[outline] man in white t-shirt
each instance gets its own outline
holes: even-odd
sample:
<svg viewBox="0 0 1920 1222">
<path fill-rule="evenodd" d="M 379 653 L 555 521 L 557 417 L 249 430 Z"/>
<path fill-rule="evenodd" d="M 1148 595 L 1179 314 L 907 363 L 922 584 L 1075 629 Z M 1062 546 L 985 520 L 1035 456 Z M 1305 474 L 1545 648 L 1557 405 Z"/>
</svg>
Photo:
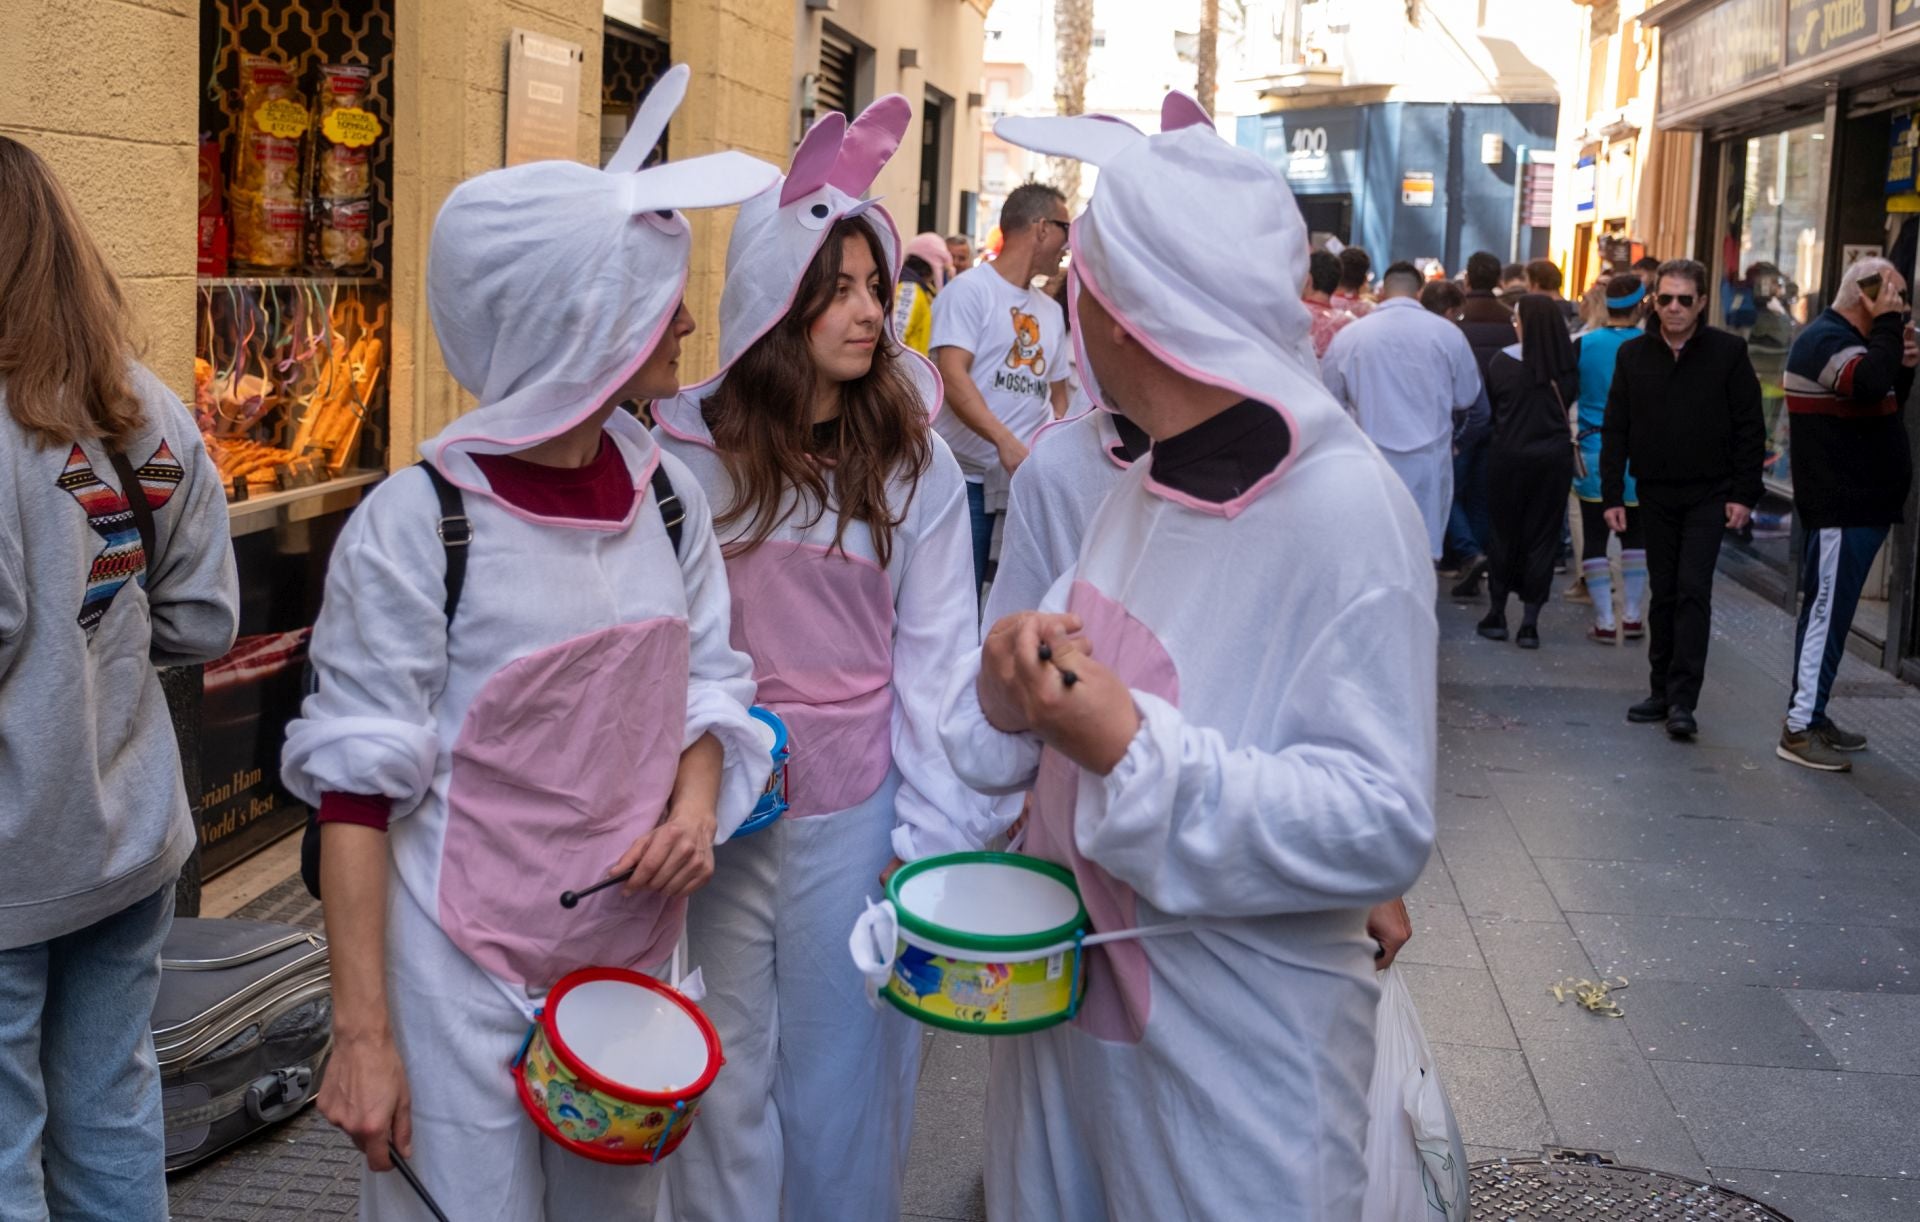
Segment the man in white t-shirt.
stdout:
<svg viewBox="0 0 1920 1222">
<path fill-rule="evenodd" d="M 1066 245 L 1069 223 L 1064 196 L 1052 187 L 1030 182 L 1014 189 L 1001 209 L 1002 253 L 991 263 L 975 267 L 954 278 L 935 299 L 931 348 L 945 385 L 946 408 L 934 425 L 954 453 L 966 477 L 973 535 L 976 582 L 984 582 L 993 524 L 984 483 L 997 469 L 1010 477 L 1041 427 L 1066 411 L 1069 367 L 1064 314 L 1058 304 L 1032 283 L 1057 273 Z"/>
</svg>

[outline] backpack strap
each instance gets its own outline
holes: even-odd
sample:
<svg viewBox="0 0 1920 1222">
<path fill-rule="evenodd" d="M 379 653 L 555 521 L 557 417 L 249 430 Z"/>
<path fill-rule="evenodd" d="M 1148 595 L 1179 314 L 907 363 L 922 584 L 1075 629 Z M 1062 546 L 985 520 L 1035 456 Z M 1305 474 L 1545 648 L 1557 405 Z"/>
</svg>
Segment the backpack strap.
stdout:
<svg viewBox="0 0 1920 1222">
<path fill-rule="evenodd" d="M 665 529 L 676 558 L 680 558 L 685 511 L 664 468 L 664 462 L 657 462 L 651 478 L 651 485 Z"/>
<path fill-rule="evenodd" d="M 147 574 L 150 578 L 157 566 L 157 533 L 152 508 L 138 475 L 125 454 L 108 446 L 107 456 L 122 486 L 122 492 L 133 515 L 142 545 Z"/>
<path fill-rule="evenodd" d="M 459 604 L 465 580 L 469 546 L 473 537 L 471 521 L 465 513 L 463 493 L 431 464 L 423 460 L 416 465 L 424 470 L 432 483 L 439 504 L 441 515 L 437 524 L 437 533 L 442 543 L 446 559 L 444 615 L 450 627 Z"/>
</svg>

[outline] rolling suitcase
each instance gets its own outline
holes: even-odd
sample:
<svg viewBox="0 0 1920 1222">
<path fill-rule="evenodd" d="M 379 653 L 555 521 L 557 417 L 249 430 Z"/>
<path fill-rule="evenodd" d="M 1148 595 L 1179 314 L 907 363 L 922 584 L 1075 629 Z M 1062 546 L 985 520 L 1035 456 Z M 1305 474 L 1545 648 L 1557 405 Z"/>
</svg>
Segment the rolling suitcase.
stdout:
<svg viewBox="0 0 1920 1222">
<path fill-rule="evenodd" d="M 177 918 L 162 950 L 162 982 L 153 1017 L 153 1031 L 162 1081 L 167 1171 L 187 1167 L 299 1111 L 317 1094 L 331 1045 L 331 1002 L 328 952 L 324 936 L 284 924 L 233 919 L 211 920 Z"/>
</svg>

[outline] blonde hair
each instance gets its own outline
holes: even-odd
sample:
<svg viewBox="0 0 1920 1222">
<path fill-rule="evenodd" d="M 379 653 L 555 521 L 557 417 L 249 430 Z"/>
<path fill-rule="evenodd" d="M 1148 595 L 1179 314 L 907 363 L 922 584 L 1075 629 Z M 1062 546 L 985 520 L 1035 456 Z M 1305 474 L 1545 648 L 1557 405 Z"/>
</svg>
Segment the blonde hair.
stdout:
<svg viewBox="0 0 1920 1222">
<path fill-rule="evenodd" d="M 17 423 L 41 446 L 69 445 L 82 438 L 97 438 L 122 449 L 146 423 L 132 384 L 132 357 L 125 300 L 118 282 L 47 164 L 26 145 L 0 134 L 0 369 L 8 410 Z"/>
</svg>

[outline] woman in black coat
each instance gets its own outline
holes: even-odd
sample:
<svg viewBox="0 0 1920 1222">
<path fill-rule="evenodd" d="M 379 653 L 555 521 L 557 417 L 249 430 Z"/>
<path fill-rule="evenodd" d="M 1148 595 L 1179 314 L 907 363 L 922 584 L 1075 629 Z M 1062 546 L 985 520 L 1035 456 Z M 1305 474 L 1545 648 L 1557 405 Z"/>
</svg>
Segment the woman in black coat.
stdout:
<svg viewBox="0 0 1920 1222">
<path fill-rule="evenodd" d="M 1574 465 L 1568 408 L 1578 400 L 1578 362 L 1557 302 L 1545 296 L 1531 295 L 1521 298 L 1515 316 L 1521 339 L 1518 359 L 1509 348 L 1493 356 L 1486 373 L 1486 386 L 1492 411 L 1492 438 L 1487 475 L 1489 514 L 1493 536 L 1488 550 L 1491 611 L 1476 627 L 1480 635 L 1495 640 L 1507 640 L 1506 606 L 1509 593 L 1518 594 L 1523 605 L 1523 621 L 1514 638 L 1521 648 L 1539 648 L 1538 615 L 1549 596 Z"/>
</svg>

